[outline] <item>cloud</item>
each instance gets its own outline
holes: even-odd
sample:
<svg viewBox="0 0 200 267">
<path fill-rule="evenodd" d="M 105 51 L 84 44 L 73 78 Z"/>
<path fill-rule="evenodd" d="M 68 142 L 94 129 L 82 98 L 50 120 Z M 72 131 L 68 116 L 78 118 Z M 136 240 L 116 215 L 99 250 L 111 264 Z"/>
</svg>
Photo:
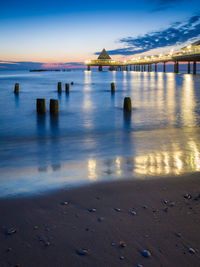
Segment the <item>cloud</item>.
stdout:
<svg viewBox="0 0 200 267">
<path fill-rule="evenodd" d="M 156 4 L 156 7 L 151 11 L 155 12 L 165 10 L 171 8 L 172 8 L 176 5 L 182 2 L 184 2 L 184 0 L 155 0 Z"/>
<path fill-rule="evenodd" d="M 189 41 L 194 38 L 200 37 L 200 15 L 196 15 L 189 18 L 185 23 L 176 22 L 171 25 L 166 29 L 160 31 L 150 32 L 142 36 L 134 37 L 128 37 L 120 39 L 120 43 L 125 45 L 127 47 L 111 50 L 107 52 L 111 55 L 132 55 L 146 52 L 153 49 L 166 47 L 169 46 L 179 45 Z M 96 55 L 97 55 L 101 52 L 97 52 Z"/>
<path fill-rule="evenodd" d="M 15 70 L 21 70 L 40 69 L 68 69 L 77 68 L 81 68 L 85 67 L 84 63 L 80 62 L 76 62 L 58 63 L 51 63 L 33 62 L 20 62 L 8 61 L 4 61 L 0 60 L 0 69 Z"/>
</svg>

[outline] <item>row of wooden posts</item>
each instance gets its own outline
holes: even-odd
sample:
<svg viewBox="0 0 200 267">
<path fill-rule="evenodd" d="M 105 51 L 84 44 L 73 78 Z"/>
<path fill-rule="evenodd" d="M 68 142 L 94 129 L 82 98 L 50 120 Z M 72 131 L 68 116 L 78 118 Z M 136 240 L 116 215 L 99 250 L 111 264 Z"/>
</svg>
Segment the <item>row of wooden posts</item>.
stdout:
<svg viewBox="0 0 200 267">
<path fill-rule="evenodd" d="M 37 99 L 36 100 L 36 105 L 37 113 L 40 114 L 45 114 L 46 112 L 46 103 L 44 98 L 39 98 Z M 57 99 L 50 99 L 50 114 L 55 115 L 57 115 L 59 112 L 59 104 Z M 132 106 L 131 99 L 130 97 L 125 97 L 124 99 L 124 103 L 123 105 L 124 111 L 129 112 L 133 111 L 132 110 Z M 19 83 L 16 83 L 15 85 L 14 92 L 15 94 L 19 94 Z M 114 81 L 111 84 L 111 93 L 114 94 L 116 90 Z M 70 91 L 70 86 L 67 82 L 65 85 L 65 91 L 68 95 Z M 58 93 L 62 93 L 62 83 L 60 82 L 58 82 L 58 89 L 57 87 Z M 73 84 L 72 82 L 71 84 Z"/>
</svg>

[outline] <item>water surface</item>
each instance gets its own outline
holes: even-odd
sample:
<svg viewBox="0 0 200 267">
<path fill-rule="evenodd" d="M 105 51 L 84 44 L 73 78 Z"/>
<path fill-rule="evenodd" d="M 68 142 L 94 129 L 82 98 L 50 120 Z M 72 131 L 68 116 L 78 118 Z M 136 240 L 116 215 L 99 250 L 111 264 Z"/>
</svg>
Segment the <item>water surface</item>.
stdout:
<svg viewBox="0 0 200 267">
<path fill-rule="evenodd" d="M 0 127 L 0 197 L 42 193 L 51 190 L 99 181 L 131 178 L 146 179 L 150 176 L 177 175 L 200 171 L 200 145 L 199 141 L 200 133 L 200 76 L 189 74 L 176 75 L 172 73 L 108 72 L 87 71 L 53 72 L 0 71 L 0 104 L 1 108 Z M 47 112 L 45 116 L 37 116 L 36 111 L 36 98 L 46 98 Z M 59 100 L 59 116 L 55 117 L 49 116 L 49 102 L 51 98 Z M 131 115 L 125 114 L 122 109 L 124 96 L 132 97 L 133 110 Z M 20 92 L 19 96 L 12 94 L 15 82 L 20 82 Z M 64 91 L 64 83 L 69 83 L 74 80 L 74 85 L 70 85 L 70 94 L 66 95 Z M 63 94 L 57 94 L 57 81 L 63 82 Z M 113 96 L 110 92 L 110 84 L 113 80 L 116 84 L 116 92 Z"/>
</svg>

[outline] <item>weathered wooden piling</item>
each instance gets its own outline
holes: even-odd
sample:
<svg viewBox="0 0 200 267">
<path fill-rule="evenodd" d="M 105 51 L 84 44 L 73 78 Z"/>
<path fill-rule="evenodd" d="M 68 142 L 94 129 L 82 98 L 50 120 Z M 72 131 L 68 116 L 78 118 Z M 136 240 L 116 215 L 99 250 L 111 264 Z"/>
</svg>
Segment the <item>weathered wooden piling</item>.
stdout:
<svg viewBox="0 0 200 267">
<path fill-rule="evenodd" d="M 111 84 L 111 93 L 115 93 L 115 83 L 113 81 Z"/>
<path fill-rule="evenodd" d="M 15 85 L 14 92 L 15 94 L 19 94 L 19 83 L 16 83 Z"/>
<path fill-rule="evenodd" d="M 58 82 L 58 86 L 57 90 L 58 88 L 58 93 L 62 93 L 62 83 L 60 82 Z"/>
<path fill-rule="evenodd" d="M 130 97 L 125 97 L 124 100 L 124 106 L 123 104 L 124 111 L 129 112 L 133 111 L 132 110 L 132 106 L 131 99 Z"/>
<path fill-rule="evenodd" d="M 67 82 L 65 85 L 65 91 L 68 95 L 70 91 L 70 86 Z"/>
<path fill-rule="evenodd" d="M 46 112 L 46 106 L 45 99 L 41 98 L 40 98 L 36 100 L 36 106 L 38 115 L 39 114 L 45 114 Z"/>
<path fill-rule="evenodd" d="M 59 107 L 58 100 L 54 99 L 50 99 L 50 114 L 53 115 L 57 115 L 59 111 Z"/>
</svg>

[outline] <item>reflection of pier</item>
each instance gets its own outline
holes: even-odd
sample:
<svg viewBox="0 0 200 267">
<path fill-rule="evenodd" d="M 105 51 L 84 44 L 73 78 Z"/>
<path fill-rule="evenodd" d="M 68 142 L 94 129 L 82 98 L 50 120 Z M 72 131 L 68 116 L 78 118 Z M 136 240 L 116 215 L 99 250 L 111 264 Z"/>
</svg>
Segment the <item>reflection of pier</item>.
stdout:
<svg viewBox="0 0 200 267">
<path fill-rule="evenodd" d="M 175 52 L 171 51 L 169 54 L 165 55 L 160 54 L 159 56 L 143 57 L 134 58 L 130 60 L 122 62 L 117 60 L 112 60 L 104 48 L 99 56 L 96 60 L 88 60 L 85 62 L 89 71 L 91 68 L 91 66 L 98 66 L 100 72 L 101 70 L 102 72 L 103 66 L 109 66 L 111 70 L 118 70 L 122 71 L 123 70 L 127 71 L 130 70 L 137 71 L 141 71 L 141 72 L 145 71 L 152 72 L 152 65 L 154 65 L 155 72 L 157 72 L 157 64 L 163 64 L 163 72 L 166 72 L 166 63 L 170 62 L 174 62 L 174 73 L 179 73 L 179 62 L 187 62 L 188 66 L 188 73 L 191 73 L 191 62 L 193 65 L 193 74 L 196 74 L 197 70 L 197 64 L 200 60 L 200 41 L 196 42 L 183 48 L 179 52 Z"/>
</svg>

